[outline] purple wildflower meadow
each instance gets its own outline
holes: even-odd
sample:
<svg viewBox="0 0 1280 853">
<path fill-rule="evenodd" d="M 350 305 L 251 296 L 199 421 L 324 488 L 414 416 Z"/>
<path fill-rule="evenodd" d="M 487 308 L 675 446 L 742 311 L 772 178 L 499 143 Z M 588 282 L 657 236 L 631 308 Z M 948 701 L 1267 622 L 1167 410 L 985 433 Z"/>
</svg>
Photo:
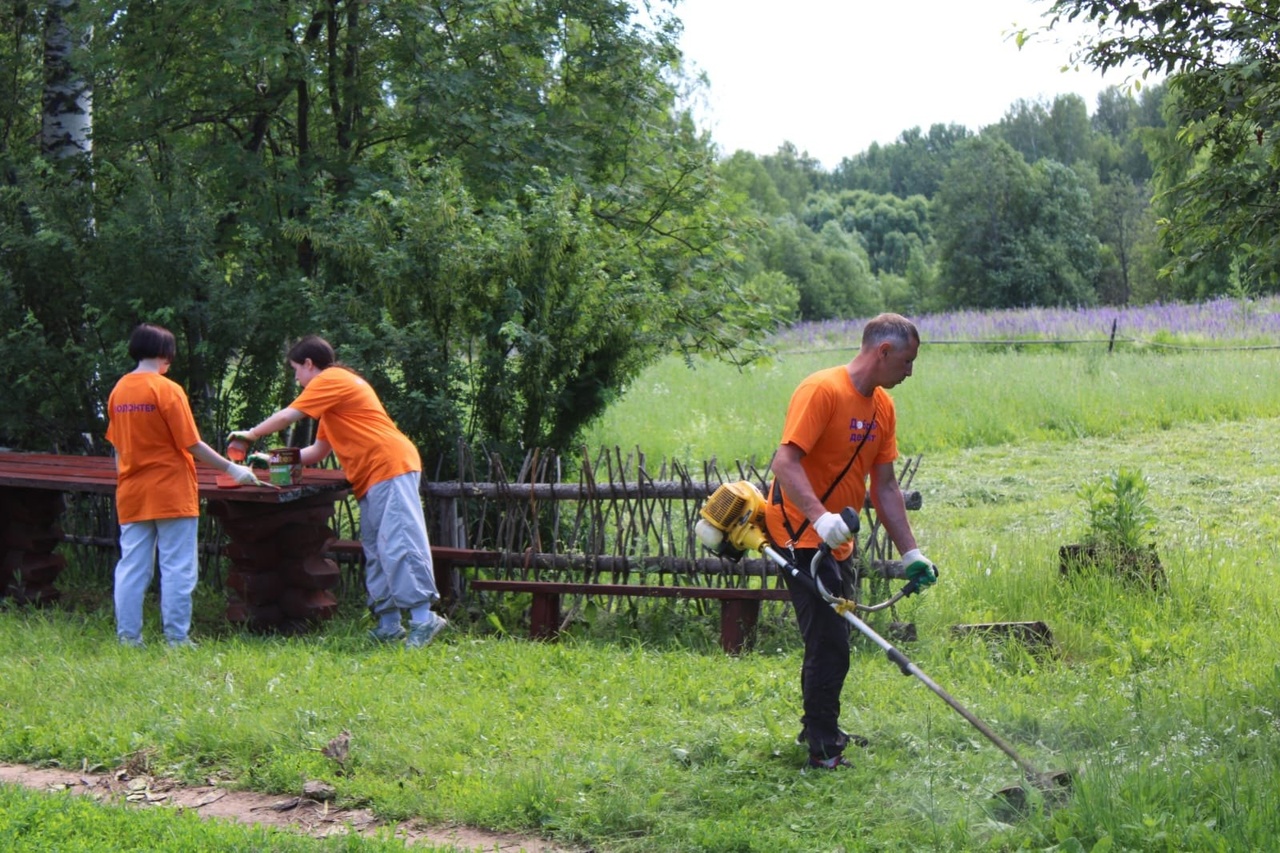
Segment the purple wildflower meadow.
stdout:
<svg viewBox="0 0 1280 853">
<path fill-rule="evenodd" d="M 963 311 L 912 316 L 925 342 L 1076 341 L 1108 341 L 1114 333 L 1116 341 L 1274 344 L 1280 346 L 1280 295 L 1246 300 L 1221 298 L 1201 303 L 1156 303 L 1140 306 L 1080 308 L 1037 308 L 990 311 Z M 779 333 L 774 343 L 783 347 L 802 347 L 846 343 L 859 335 L 865 319 L 803 323 Z"/>
</svg>

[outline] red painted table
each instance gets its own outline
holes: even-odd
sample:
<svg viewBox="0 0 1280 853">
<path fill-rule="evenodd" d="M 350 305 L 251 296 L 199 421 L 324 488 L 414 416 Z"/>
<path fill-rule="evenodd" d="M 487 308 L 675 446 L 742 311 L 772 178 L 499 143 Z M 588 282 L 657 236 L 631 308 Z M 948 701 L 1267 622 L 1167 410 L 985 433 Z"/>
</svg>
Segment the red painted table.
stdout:
<svg viewBox="0 0 1280 853">
<path fill-rule="evenodd" d="M 347 496 L 350 486 L 341 470 L 308 468 L 303 471 L 302 482 L 294 486 L 221 488 L 215 483 L 216 469 L 197 463 L 199 493 L 210 513 L 220 519 L 227 538 L 225 553 L 232 563 L 225 582 L 229 589 L 228 619 L 255 628 L 294 627 L 332 617 L 338 605 L 333 591 L 341 580 L 337 564 L 324 556 L 325 545 L 335 537 L 330 525 L 335 502 Z M 115 461 L 110 457 L 0 452 L 0 597 L 7 594 L 18 600 L 40 602 L 58 597 L 53 582 L 65 565 L 65 558 L 53 551 L 63 538 L 58 522 L 65 505 L 63 494 L 71 492 L 114 494 L 116 486 Z"/>
</svg>

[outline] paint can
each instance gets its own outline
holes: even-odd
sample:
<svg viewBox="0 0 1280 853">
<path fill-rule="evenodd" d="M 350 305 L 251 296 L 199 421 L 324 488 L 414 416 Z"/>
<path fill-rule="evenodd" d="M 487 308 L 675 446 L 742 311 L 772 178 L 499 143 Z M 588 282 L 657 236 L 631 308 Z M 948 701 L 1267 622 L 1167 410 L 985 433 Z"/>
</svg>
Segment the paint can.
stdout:
<svg viewBox="0 0 1280 853">
<path fill-rule="evenodd" d="M 301 483 L 302 477 L 301 449 L 292 447 L 268 449 L 269 465 L 269 482 L 274 485 L 281 486 L 297 485 Z"/>
</svg>

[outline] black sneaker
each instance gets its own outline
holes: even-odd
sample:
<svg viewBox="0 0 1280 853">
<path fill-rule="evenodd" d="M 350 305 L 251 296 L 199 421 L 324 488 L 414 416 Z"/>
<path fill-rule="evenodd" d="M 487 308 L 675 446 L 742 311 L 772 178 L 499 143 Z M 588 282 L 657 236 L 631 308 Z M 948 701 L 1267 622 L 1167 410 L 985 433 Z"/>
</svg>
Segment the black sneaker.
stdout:
<svg viewBox="0 0 1280 853">
<path fill-rule="evenodd" d="M 864 736 L 853 734 L 840 730 L 837 741 L 837 747 L 843 749 L 850 744 L 860 747 L 867 747 L 870 741 Z M 803 729 L 796 735 L 795 744 L 804 746 L 807 745 L 807 729 Z"/>
<path fill-rule="evenodd" d="M 831 758 L 823 759 L 810 755 L 807 767 L 816 769 L 837 770 L 843 767 L 852 767 L 853 763 L 847 759 L 841 754 Z"/>
</svg>

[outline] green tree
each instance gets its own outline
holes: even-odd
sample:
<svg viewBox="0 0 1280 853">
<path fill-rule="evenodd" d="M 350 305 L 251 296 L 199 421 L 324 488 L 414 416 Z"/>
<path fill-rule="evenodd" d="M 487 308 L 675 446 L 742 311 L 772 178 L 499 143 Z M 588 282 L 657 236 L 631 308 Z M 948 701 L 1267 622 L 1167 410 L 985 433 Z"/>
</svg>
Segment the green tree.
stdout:
<svg viewBox="0 0 1280 853">
<path fill-rule="evenodd" d="M 788 214 L 775 220 L 763 235 L 764 245 L 759 256 L 764 269 L 783 272 L 794 284 L 798 293 L 798 319 L 807 320 L 852 318 L 876 313 L 881 307 L 877 285 L 865 253 L 855 236 L 845 232 L 836 222 L 828 222 L 817 233 Z"/>
<path fill-rule="evenodd" d="M 1097 299 L 1093 288 L 1098 266 L 1098 243 L 1093 234 L 1092 209 L 1087 191 L 1071 170 L 1051 160 L 1041 160 L 1033 169 L 1007 142 L 979 137 L 965 144 L 950 168 L 938 195 L 935 228 L 939 243 L 940 291 L 948 307 L 987 308 L 1091 304 Z"/>
<path fill-rule="evenodd" d="M 771 178 L 780 197 L 786 201 L 789 211 L 798 215 L 809 194 L 823 188 L 826 176 L 817 160 L 809 156 L 807 152 L 800 152 L 791 142 L 785 142 L 774 154 L 761 157 L 760 161 Z"/>
<path fill-rule="evenodd" d="M 843 159 L 831 176 L 832 189 L 863 190 L 876 194 L 907 198 L 918 195 L 930 200 L 934 197 L 959 144 L 972 134 L 961 125 L 933 124 L 926 135 L 917 127 L 902 132 L 894 143 L 884 146 L 874 142 L 864 153 Z"/>
<path fill-rule="evenodd" d="M 758 211 L 769 216 L 780 216 L 790 211 L 790 206 L 778 191 L 773 179 L 765 165 L 752 152 L 739 151 L 719 163 L 718 170 L 721 179 L 729 190 L 738 192 L 748 198 Z"/>
<path fill-rule="evenodd" d="M 1271 4 L 1187 3 L 1165 0 L 1140 4 L 1110 0 L 1059 0 L 1053 4 L 1051 26 L 1063 20 L 1096 24 L 1098 32 L 1085 38 L 1077 59 L 1103 71 L 1136 63 L 1150 71 L 1166 74 L 1170 97 L 1165 100 L 1168 121 L 1178 130 L 1179 149 L 1166 148 L 1157 175 L 1160 211 L 1167 223 L 1163 237 L 1172 256 L 1169 268 L 1180 272 L 1207 264 L 1215 270 L 1196 288 L 1218 293 L 1229 285 L 1232 260 L 1244 262 L 1262 290 L 1280 289 L 1280 209 L 1274 188 L 1280 185 L 1280 158 L 1277 133 L 1280 116 L 1280 92 L 1274 83 L 1280 73 L 1280 56 L 1274 47 L 1280 38 L 1280 23 Z"/>
<path fill-rule="evenodd" d="M 904 198 L 892 195 L 875 195 L 860 191 L 846 191 L 837 195 L 841 208 L 840 223 L 844 230 L 857 233 L 870 259 L 873 272 L 882 273 L 904 274 L 913 255 L 924 252 L 933 240 L 929 204 L 923 196 L 917 195 Z"/>
<path fill-rule="evenodd" d="M 1156 235 L 1150 204 L 1150 192 L 1144 185 L 1136 183 L 1126 174 L 1116 174 L 1110 183 L 1101 186 L 1095 196 L 1096 230 L 1104 248 L 1097 288 L 1099 299 L 1105 304 L 1128 305 L 1137 294 L 1153 292 L 1155 272 L 1145 261 L 1147 254 L 1142 247 L 1152 245 Z"/>
<path fill-rule="evenodd" d="M 16 102 L 3 106 L 6 188 L 0 200 L 0 382 L 32 391 L 29 400 L 0 405 L 0 439 L 41 447 L 104 428 L 96 402 L 122 365 L 121 342 L 138 319 L 173 327 L 184 349 L 178 369 L 205 429 L 218 431 L 289 401 L 294 390 L 282 364 L 283 345 L 303 332 L 318 331 L 338 344 L 341 357 L 366 374 L 427 453 L 448 451 L 459 434 L 498 448 L 566 443 L 644 363 L 672 351 L 745 359 L 775 319 L 758 297 L 773 290 L 743 283 L 739 264 L 752 221 L 744 201 L 725 191 L 715 172 L 714 147 L 679 106 L 679 25 L 666 5 L 654 6 L 647 25 L 637 25 L 621 0 L 464 0 L 428 6 L 408 2 L 246 3 L 210 0 L 145 6 L 85 1 L 67 13 L 70 26 L 94 32 L 94 42 L 72 56 L 73 67 L 95 81 L 95 174 L 91 187 L 75 187 L 48 170 L 26 140 L 39 113 L 38 75 L 22 69 L 40 57 L 32 15 L 2 17 L 16 74 L 4 80 Z M 98 233 L 82 232 L 90 191 Z M 35 396 L 42 385 L 66 390 L 60 395 Z"/>
<path fill-rule="evenodd" d="M 1153 176 L 1153 165 L 1144 145 L 1144 139 L 1150 130 L 1163 128 L 1164 122 L 1159 110 L 1165 94 L 1165 88 L 1162 84 L 1154 87 L 1145 87 L 1137 97 L 1114 86 L 1106 88 L 1099 94 L 1097 109 L 1092 119 L 1093 126 L 1096 132 L 1093 160 L 1104 183 L 1110 183 L 1116 174 L 1122 174 L 1135 183 L 1149 184 Z"/>
<path fill-rule="evenodd" d="M 1079 95 L 1057 95 L 1051 103 L 1018 100 L 996 126 L 995 131 L 1030 163 L 1046 158 L 1070 166 L 1088 158 L 1093 132 L 1085 103 Z"/>
</svg>

